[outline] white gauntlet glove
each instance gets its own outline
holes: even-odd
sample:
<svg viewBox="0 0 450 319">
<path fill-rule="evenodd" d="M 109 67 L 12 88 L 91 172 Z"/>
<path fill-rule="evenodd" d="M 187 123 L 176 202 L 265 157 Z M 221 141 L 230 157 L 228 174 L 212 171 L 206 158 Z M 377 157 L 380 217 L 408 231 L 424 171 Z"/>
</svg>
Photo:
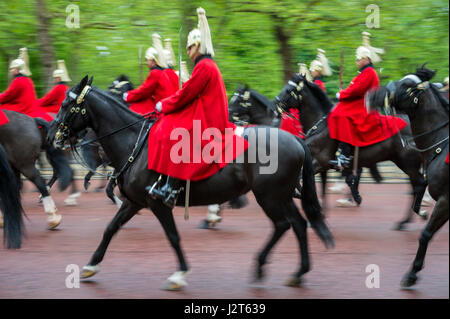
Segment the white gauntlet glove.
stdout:
<svg viewBox="0 0 450 319">
<path fill-rule="evenodd" d="M 126 103 L 127 99 L 128 93 L 124 93 L 123 95 L 123 99 Z"/>
<path fill-rule="evenodd" d="M 163 111 L 162 110 L 162 103 L 160 102 L 159 101 L 156 105 L 155 109 L 159 112 Z"/>
<path fill-rule="evenodd" d="M 337 91 L 336 96 L 336 97 L 338 101 L 340 97 L 340 93 L 338 92 Z"/>
</svg>

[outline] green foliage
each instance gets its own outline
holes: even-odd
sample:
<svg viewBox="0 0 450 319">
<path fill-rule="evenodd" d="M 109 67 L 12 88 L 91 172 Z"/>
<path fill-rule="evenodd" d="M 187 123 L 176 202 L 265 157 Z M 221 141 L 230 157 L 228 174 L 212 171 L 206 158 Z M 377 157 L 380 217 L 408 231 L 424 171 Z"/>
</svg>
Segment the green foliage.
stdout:
<svg viewBox="0 0 450 319">
<path fill-rule="evenodd" d="M 288 37 L 288 42 L 293 54 L 290 63 L 294 72 L 298 70 L 297 62 L 310 63 L 316 56 L 317 48 L 324 49 L 335 74 L 325 79 L 329 95 L 333 97 L 339 86 L 340 53 L 344 49 L 344 85 L 348 84 L 357 71 L 354 61 L 355 50 L 361 43 L 361 31 L 372 32 L 372 46 L 386 49 L 383 60 L 377 67 L 383 83 L 397 79 L 427 61 L 430 68 L 439 70 L 435 81 L 440 81 L 448 75 L 449 61 L 448 41 L 449 37 L 448 2 L 441 0 L 402 0 L 380 2 L 380 29 L 367 29 L 365 24 L 367 16 L 366 7 L 374 1 L 266 0 L 251 0 L 247 1 L 227 0 L 194 1 L 172 0 L 121 0 L 98 1 L 91 0 L 75 1 L 54 0 L 45 2 L 49 13 L 50 33 L 56 59 L 65 59 L 72 81 L 77 82 L 84 74 L 94 75 L 96 85 L 105 89 L 119 74 L 128 74 L 135 85 L 140 84 L 140 71 L 138 55 L 139 46 L 143 45 L 142 54 L 150 46 L 152 32 L 158 32 L 164 38 L 171 38 L 175 52 L 178 52 L 179 29 L 182 25 L 182 60 L 188 60 L 185 48 L 187 34 L 197 23 L 195 7 L 201 6 L 206 9 L 216 53 L 216 60 L 223 74 L 228 94 L 232 94 L 238 84 L 247 84 L 271 98 L 278 94 L 284 84 L 283 67 L 284 56 L 275 32 L 275 26 L 281 27 Z M 36 0 L 2 0 L 0 4 L 0 79 L 0 92 L 8 86 L 8 62 L 17 57 L 19 47 L 29 48 L 31 68 L 39 97 L 44 93 L 43 69 L 40 63 L 41 45 L 37 30 Z M 78 4 L 80 9 L 80 29 L 70 29 L 65 26 L 67 14 L 66 10 L 67 4 Z M 149 73 L 143 65 L 143 77 Z M 189 62 L 188 66 L 191 71 L 193 64 Z"/>
</svg>

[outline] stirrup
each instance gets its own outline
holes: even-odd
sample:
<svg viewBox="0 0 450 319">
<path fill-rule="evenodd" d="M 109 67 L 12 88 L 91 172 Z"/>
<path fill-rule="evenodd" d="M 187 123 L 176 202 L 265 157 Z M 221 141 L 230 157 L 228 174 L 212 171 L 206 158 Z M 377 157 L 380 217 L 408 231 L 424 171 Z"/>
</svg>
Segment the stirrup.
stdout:
<svg viewBox="0 0 450 319">
<path fill-rule="evenodd" d="M 159 177 L 152 186 L 148 186 L 144 188 L 153 199 L 158 199 L 158 197 L 157 196 L 161 193 L 159 192 L 158 191 L 156 195 L 155 192 L 156 191 L 163 185 L 160 185 L 162 180 L 162 175 L 159 176 Z"/>
</svg>

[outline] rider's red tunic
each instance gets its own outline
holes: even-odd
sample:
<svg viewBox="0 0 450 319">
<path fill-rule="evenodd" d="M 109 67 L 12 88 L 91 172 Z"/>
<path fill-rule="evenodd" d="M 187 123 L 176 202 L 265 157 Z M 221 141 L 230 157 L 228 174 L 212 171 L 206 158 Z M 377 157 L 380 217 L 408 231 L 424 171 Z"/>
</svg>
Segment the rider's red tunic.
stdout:
<svg viewBox="0 0 450 319">
<path fill-rule="evenodd" d="M 173 69 L 169 68 L 165 69 L 164 68 L 164 72 L 168 77 L 172 85 L 174 92 L 178 91 L 179 87 L 179 78 L 175 71 Z"/>
<path fill-rule="evenodd" d="M 36 104 L 39 110 L 44 112 L 53 113 L 57 114 L 58 113 L 62 103 L 65 98 L 66 92 L 69 88 L 68 86 L 62 83 L 59 83 L 52 88 L 45 96 L 40 99 L 37 99 Z"/>
<path fill-rule="evenodd" d="M 288 116 L 284 114 L 283 114 L 280 126 L 280 129 L 288 132 L 294 135 L 303 139 L 305 139 L 304 133 L 300 121 L 299 116 L 299 112 L 297 108 L 293 108 L 289 110 L 289 112 L 294 118 Z"/>
<path fill-rule="evenodd" d="M 0 126 L 5 124 L 9 122 L 9 120 L 5 113 L 0 109 Z"/>
<path fill-rule="evenodd" d="M 30 78 L 20 75 L 19 74 L 12 82 L 8 89 L 4 93 L 0 94 L 0 108 L 8 110 L 14 111 L 28 115 L 32 117 L 39 117 L 44 119 L 47 121 L 52 121 L 53 119 L 51 116 L 44 112 L 38 110 L 35 105 L 36 101 L 36 95 L 33 82 Z"/>
<path fill-rule="evenodd" d="M 225 86 L 220 72 L 214 60 L 207 56 L 202 56 L 197 61 L 190 79 L 184 84 L 182 89 L 162 101 L 162 114 L 150 131 L 148 157 L 148 169 L 183 180 L 200 180 L 212 176 L 245 151 L 248 144 L 244 139 L 233 134 L 235 126 L 228 121 L 228 104 Z M 216 139 L 208 134 L 212 127 L 217 134 Z M 217 148 L 217 153 L 208 151 L 209 146 L 211 150 Z M 181 158 L 182 150 L 186 151 L 185 156 Z M 201 125 L 200 130 L 196 130 L 199 123 Z M 210 159 L 203 155 L 213 155 Z M 226 130 L 229 134 L 225 139 Z"/>
<path fill-rule="evenodd" d="M 144 83 L 136 89 L 129 91 L 127 97 L 126 102 L 131 104 L 130 109 L 135 112 L 141 114 L 145 114 L 154 111 L 156 103 L 169 96 L 175 92 L 169 79 L 160 67 L 156 67 L 151 70 Z"/>
<path fill-rule="evenodd" d="M 371 89 L 379 88 L 379 80 L 375 69 L 370 65 L 361 70 L 360 74 L 354 78 L 348 87 L 340 92 L 339 102 L 331 112 L 328 118 L 328 122 L 329 134 L 331 138 L 350 144 L 354 146 L 362 147 L 377 143 L 389 138 L 405 127 L 408 124 L 402 119 L 390 116 L 385 116 L 375 111 L 368 114 L 365 104 L 365 94 Z"/>
</svg>

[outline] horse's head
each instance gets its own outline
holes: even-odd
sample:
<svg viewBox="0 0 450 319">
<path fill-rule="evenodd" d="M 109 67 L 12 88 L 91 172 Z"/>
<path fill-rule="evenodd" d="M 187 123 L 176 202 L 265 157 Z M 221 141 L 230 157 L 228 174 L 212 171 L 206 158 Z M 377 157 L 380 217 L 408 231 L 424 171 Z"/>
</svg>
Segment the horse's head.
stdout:
<svg viewBox="0 0 450 319">
<path fill-rule="evenodd" d="M 49 143 L 53 142 L 56 148 L 62 148 L 64 144 L 69 138 L 78 136 L 76 134 L 87 127 L 89 123 L 87 108 L 87 104 L 85 100 L 91 89 L 93 77 L 90 78 L 86 75 L 78 84 L 67 91 L 65 100 L 62 102 L 60 110 L 57 115 L 50 128 L 48 136 Z"/>
<path fill-rule="evenodd" d="M 388 113 L 390 113 L 391 106 L 400 112 L 405 113 L 411 117 L 415 114 L 422 100 L 426 103 L 426 100 L 432 98 L 433 92 L 432 84 L 429 82 L 437 72 L 427 69 L 424 64 L 421 68 L 418 68 L 415 74 L 410 74 L 395 82 L 390 82 L 387 86 L 381 87 L 379 89 L 369 92 L 366 97 L 366 105 L 369 110 L 374 110 L 379 108 L 384 109 Z"/>
<path fill-rule="evenodd" d="M 247 86 L 245 87 L 239 86 L 238 88 L 231 98 L 229 102 L 229 120 L 234 123 L 238 125 L 247 125 L 250 123 L 251 119 L 250 107 L 252 106 L 250 99 L 251 95 L 249 88 Z"/>
<path fill-rule="evenodd" d="M 236 124 L 241 125 L 253 124 L 266 125 L 273 125 L 275 120 L 279 118 L 279 114 L 276 109 L 275 105 L 265 96 L 246 86 L 245 88 L 239 86 L 229 103 L 229 119 Z"/>
<path fill-rule="evenodd" d="M 293 77 L 283 88 L 279 95 L 275 97 L 275 103 L 277 107 L 279 113 L 289 112 L 289 109 L 294 108 L 300 109 L 302 99 L 304 94 L 303 90 L 307 81 L 305 77 L 298 73 L 296 73 Z"/>
</svg>

